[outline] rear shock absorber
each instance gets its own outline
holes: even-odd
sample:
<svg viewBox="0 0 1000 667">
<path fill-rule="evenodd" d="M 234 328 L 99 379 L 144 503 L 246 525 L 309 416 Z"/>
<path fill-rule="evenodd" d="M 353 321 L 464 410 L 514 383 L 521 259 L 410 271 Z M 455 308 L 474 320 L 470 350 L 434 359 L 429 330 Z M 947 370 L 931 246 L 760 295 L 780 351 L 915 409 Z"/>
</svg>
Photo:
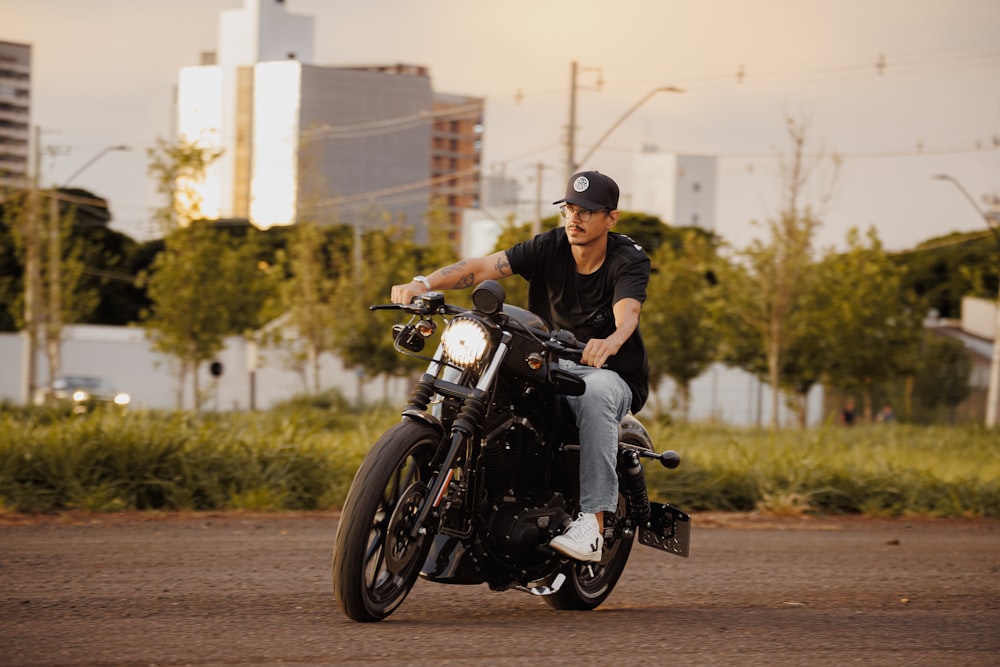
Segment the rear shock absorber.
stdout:
<svg viewBox="0 0 1000 667">
<path fill-rule="evenodd" d="M 625 493 L 629 506 L 630 515 L 639 527 L 646 527 L 650 520 L 650 507 L 647 488 L 644 473 L 638 453 L 632 450 L 624 450 L 621 455 L 623 476 L 625 487 Z"/>
</svg>

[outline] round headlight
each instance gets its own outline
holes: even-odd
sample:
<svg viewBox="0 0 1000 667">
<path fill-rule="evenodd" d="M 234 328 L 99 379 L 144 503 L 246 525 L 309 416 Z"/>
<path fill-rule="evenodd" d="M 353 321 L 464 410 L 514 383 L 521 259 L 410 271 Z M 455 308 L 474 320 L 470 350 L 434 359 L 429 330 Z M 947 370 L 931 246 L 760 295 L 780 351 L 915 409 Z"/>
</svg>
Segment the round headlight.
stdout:
<svg viewBox="0 0 1000 667">
<path fill-rule="evenodd" d="M 489 337 L 485 327 L 475 320 L 456 318 L 449 323 L 442 335 L 442 343 L 445 355 L 454 364 L 465 368 L 473 366 L 481 361 L 485 355 L 489 346 Z"/>
<path fill-rule="evenodd" d="M 86 391 L 82 390 L 75 390 L 72 395 L 73 400 L 77 402 L 83 402 L 89 399 L 89 395 Z"/>
</svg>

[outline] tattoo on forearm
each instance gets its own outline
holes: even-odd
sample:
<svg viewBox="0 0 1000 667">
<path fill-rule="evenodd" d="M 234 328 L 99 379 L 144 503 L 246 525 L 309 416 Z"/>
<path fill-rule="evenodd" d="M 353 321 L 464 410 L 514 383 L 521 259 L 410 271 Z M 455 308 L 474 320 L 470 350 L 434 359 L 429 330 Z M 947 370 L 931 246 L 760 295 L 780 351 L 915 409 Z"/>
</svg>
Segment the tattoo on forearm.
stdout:
<svg viewBox="0 0 1000 667">
<path fill-rule="evenodd" d="M 506 254 L 502 254 L 498 259 L 495 265 L 495 269 L 501 274 L 506 276 L 511 274 L 510 265 L 508 260 Z"/>
<path fill-rule="evenodd" d="M 443 276 L 448 276 L 458 273 L 451 285 L 449 289 L 460 289 L 473 284 L 474 274 L 470 272 L 465 272 L 466 261 L 463 260 L 443 268 L 441 272 Z"/>
</svg>

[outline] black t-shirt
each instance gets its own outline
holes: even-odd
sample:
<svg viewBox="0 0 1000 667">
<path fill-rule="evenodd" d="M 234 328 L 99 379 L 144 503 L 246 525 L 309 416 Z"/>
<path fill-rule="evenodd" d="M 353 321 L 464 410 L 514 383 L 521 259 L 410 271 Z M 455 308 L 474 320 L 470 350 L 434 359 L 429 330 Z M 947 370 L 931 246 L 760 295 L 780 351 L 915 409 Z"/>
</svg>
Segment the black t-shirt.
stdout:
<svg viewBox="0 0 1000 667">
<path fill-rule="evenodd" d="M 625 298 L 632 298 L 644 303 L 650 271 L 650 261 L 644 250 L 629 237 L 613 232 L 609 234 L 606 260 L 598 270 L 588 275 L 579 275 L 564 228 L 559 227 L 516 245 L 505 251 L 513 272 L 518 273 L 529 281 L 528 309 L 543 318 L 551 328 L 571 330 L 581 342 L 610 336 L 616 329 L 612 305 Z M 608 367 L 621 375 L 632 391 L 632 412 L 639 412 L 648 397 L 648 360 L 638 327 L 618 352 L 607 361 Z"/>
</svg>

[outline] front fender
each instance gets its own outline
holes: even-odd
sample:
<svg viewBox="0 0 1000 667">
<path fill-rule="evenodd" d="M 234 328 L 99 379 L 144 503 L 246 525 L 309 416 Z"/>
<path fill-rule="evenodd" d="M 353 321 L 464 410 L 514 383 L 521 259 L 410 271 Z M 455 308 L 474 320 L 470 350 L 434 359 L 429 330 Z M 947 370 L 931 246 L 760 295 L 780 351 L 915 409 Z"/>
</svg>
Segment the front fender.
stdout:
<svg viewBox="0 0 1000 667">
<path fill-rule="evenodd" d="M 434 428 L 442 439 L 445 435 L 445 428 L 438 418 L 426 411 L 409 408 L 401 413 L 403 418 L 421 422 Z"/>
</svg>

